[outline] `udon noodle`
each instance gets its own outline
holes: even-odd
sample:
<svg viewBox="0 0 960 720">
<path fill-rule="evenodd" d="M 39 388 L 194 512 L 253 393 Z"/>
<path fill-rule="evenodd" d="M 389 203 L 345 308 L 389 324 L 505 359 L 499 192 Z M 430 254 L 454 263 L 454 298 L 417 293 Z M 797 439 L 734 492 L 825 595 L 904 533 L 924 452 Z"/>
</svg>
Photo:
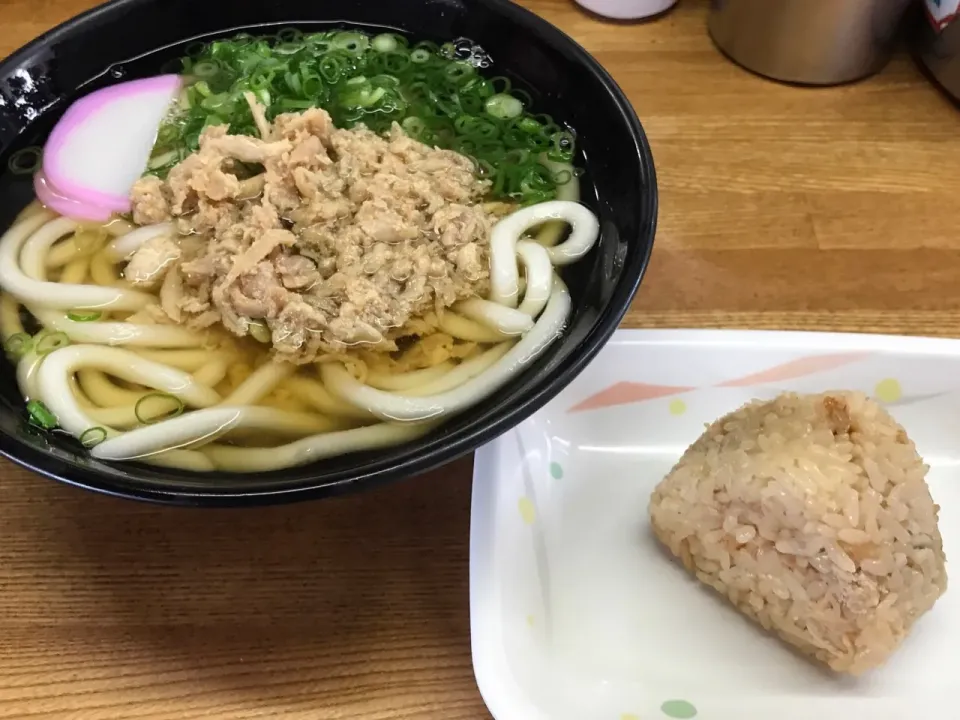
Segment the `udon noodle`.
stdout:
<svg viewBox="0 0 960 720">
<path fill-rule="evenodd" d="M 596 221 L 577 203 L 556 201 L 523 209 L 496 225 L 491 240 L 491 271 L 495 288 L 490 298 L 467 300 L 450 313 L 441 330 L 457 339 L 482 343 L 472 356 L 456 364 L 446 360 L 430 368 L 395 374 L 369 373 L 362 383 L 342 363 L 325 362 L 309 368 L 270 362 L 250 371 L 249 350 L 183 327 L 130 320 L 157 297 L 126 287 L 118 267 L 122 257 L 148 238 L 171 228 L 88 227 L 35 205 L 26 209 L 0 240 L 0 330 L 5 343 L 27 335 L 21 317 L 23 309 L 43 327 L 17 362 L 17 381 L 25 398 L 42 402 L 56 418 L 60 428 L 91 446 L 90 453 L 99 460 L 134 460 L 198 471 L 254 472 L 297 465 L 348 452 L 374 449 L 415 439 L 442 420 L 489 396 L 548 346 L 561 333 L 571 308 L 570 294 L 554 268 L 581 258 L 597 238 Z M 527 231 L 548 221 L 569 221 L 575 230 L 563 243 L 550 248 L 524 237 Z M 179 416 L 143 425 L 151 398 L 160 406 L 169 394 L 185 409 Z M 259 447 L 221 442 L 223 438 L 248 437 L 251 431 L 284 441 Z M 85 320 L 77 309 L 103 313 L 97 320 Z M 241 368 L 232 379 L 226 378 L 230 367 Z M 521 293 L 518 263 L 525 275 Z"/>
<path fill-rule="evenodd" d="M 385 447 L 413 440 L 493 394 L 559 337 L 571 313 L 571 296 L 557 269 L 580 259 L 594 246 L 600 230 L 596 217 L 582 204 L 572 166 L 541 159 L 551 174 L 567 173 L 554 199 L 521 207 L 497 201 L 496 221 L 482 240 L 488 289 L 480 295 L 462 296 L 408 319 L 386 340 L 394 352 L 374 352 L 362 342 L 343 342 L 294 356 L 280 354 L 276 326 L 253 315 L 231 319 L 222 307 L 223 321 L 172 320 L 166 297 L 172 272 L 161 262 L 156 269 L 167 273 L 160 284 L 140 283 L 132 276 L 134 259 L 145 249 L 193 242 L 179 214 L 146 224 L 136 212 L 104 222 L 81 221 L 56 212 L 37 201 L 26 208 L 0 238 L 0 331 L 32 420 L 43 428 L 70 434 L 102 461 L 136 461 L 194 471 L 259 472 L 300 465 L 336 455 Z M 247 97 L 261 136 L 258 149 L 282 143 L 256 98 Z M 239 250 L 224 286 L 253 271 L 239 269 Z M 270 181 L 254 176 L 255 192 L 270 194 Z M 217 137 L 202 133 L 200 155 Z M 263 256 L 288 251 L 278 246 L 265 249 Z"/>
</svg>

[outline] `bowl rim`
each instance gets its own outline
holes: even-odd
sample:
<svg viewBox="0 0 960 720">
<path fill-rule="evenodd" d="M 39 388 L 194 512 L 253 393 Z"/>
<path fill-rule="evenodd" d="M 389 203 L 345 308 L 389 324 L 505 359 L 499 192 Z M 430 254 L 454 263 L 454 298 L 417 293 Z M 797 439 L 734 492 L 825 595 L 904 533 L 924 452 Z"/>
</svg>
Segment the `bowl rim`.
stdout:
<svg viewBox="0 0 960 720">
<path fill-rule="evenodd" d="M 385 458 L 369 466 L 360 474 L 342 470 L 337 477 L 319 483 L 309 477 L 309 464 L 299 468 L 303 476 L 279 487 L 251 485 L 250 490 L 219 490 L 214 486 L 202 488 L 153 487 L 146 483 L 114 479 L 72 461 L 60 459 L 6 433 L 0 433 L 0 455 L 30 471 L 62 483 L 112 496 L 171 505 L 214 507 L 264 506 L 333 496 L 428 472 L 471 452 L 509 430 L 545 405 L 585 369 L 615 332 L 630 307 L 650 262 L 658 219 L 659 195 L 652 149 L 631 101 L 606 69 L 575 40 L 553 24 L 511 0 L 473 0 L 485 5 L 508 21 L 527 30 L 535 30 L 541 38 L 595 76 L 617 107 L 620 120 L 627 126 L 646 186 L 637 188 L 638 208 L 650 221 L 642 226 L 639 235 L 626 241 L 642 243 L 644 249 L 623 266 L 619 280 L 608 301 L 580 343 L 579 351 L 564 360 L 550 378 L 476 426 L 466 427 L 453 442 L 441 441 L 425 451 L 414 451 L 396 462 Z M 134 7 L 152 4 L 158 0 L 111 0 L 72 17 L 45 32 L 0 61 L 0 78 L 8 75 L 36 51 L 77 30 L 99 16 L 119 14 Z"/>
</svg>

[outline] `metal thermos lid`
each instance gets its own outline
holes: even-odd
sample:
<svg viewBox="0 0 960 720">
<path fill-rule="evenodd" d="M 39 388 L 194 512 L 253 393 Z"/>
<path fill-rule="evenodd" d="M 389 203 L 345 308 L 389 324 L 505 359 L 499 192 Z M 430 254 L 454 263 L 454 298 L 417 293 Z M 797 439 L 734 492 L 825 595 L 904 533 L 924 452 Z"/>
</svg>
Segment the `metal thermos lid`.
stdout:
<svg viewBox="0 0 960 720">
<path fill-rule="evenodd" d="M 713 0 L 709 17 L 709 31 L 716 45 L 730 58 L 747 69 L 780 81 L 817 85 L 833 85 L 860 79 L 877 71 L 888 61 L 896 31 L 910 0 Z"/>
</svg>

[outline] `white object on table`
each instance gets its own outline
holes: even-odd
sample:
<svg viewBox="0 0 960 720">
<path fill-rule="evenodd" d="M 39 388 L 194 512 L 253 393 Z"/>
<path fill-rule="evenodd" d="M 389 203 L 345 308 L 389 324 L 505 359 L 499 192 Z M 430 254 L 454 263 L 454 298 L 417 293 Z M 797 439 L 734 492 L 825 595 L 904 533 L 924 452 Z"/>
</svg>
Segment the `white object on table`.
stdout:
<svg viewBox="0 0 960 720">
<path fill-rule="evenodd" d="M 652 16 L 665 11 L 672 7 L 678 0 L 575 0 L 579 5 L 592 12 L 608 18 L 624 20 L 636 20 Z"/>
<path fill-rule="evenodd" d="M 783 391 L 818 392 L 840 388 L 863 391 L 877 398 L 906 429 L 931 469 L 927 480 L 939 510 L 945 555 L 956 563 L 960 549 L 960 340 L 837 334 L 687 330 L 621 330 L 576 380 L 532 417 L 476 454 L 471 515 L 470 600 L 473 664 L 480 692 L 495 720 L 926 720 L 956 718 L 956 650 L 960 645 L 960 591 L 948 591 L 883 667 L 858 678 L 832 676 L 741 616 L 727 602 L 689 576 L 653 539 L 646 514 L 650 493 L 707 423 L 755 398 L 771 398 Z"/>
</svg>

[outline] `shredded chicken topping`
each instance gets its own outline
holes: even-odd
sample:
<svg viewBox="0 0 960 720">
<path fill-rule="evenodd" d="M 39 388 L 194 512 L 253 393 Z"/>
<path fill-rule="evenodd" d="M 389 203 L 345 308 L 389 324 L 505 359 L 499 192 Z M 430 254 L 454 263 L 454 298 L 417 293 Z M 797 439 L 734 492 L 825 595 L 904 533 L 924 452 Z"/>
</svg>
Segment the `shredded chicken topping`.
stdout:
<svg viewBox="0 0 960 720">
<path fill-rule="evenodd" d="M 199 150 L 172 169 L 165 181 L 148 175 L 135 184 L 132 195 L 134 222 L 143 225 L 175 220 L 180 237 L 158 237 L 146 243 L 130 258 L 124 276 L 135 285 L 158 288 L 164 320 L 201 328 L 219 323 L 238 336 L 251 334 L 263 341 L 269 339 L 279 359 L 302 363 L 360 345 L 382 352 L 393 352 L 407 322 L 470 297 L 487 294 L 489 279 L 489 231 L 497 218 L 479 203 L 488 186 L 476 177 L 472 161 L 456 152 L 435 149 L 411 139 L 396 125 L 384 138 L 361 126 L 348 130 L 336 129 L 322 108 L 278 116 L 270 125 L 257 105 L 253 104 L 262 138 L 230 135 L 226 126 L 210 126 L 201 136 Z"/>
</svg>

